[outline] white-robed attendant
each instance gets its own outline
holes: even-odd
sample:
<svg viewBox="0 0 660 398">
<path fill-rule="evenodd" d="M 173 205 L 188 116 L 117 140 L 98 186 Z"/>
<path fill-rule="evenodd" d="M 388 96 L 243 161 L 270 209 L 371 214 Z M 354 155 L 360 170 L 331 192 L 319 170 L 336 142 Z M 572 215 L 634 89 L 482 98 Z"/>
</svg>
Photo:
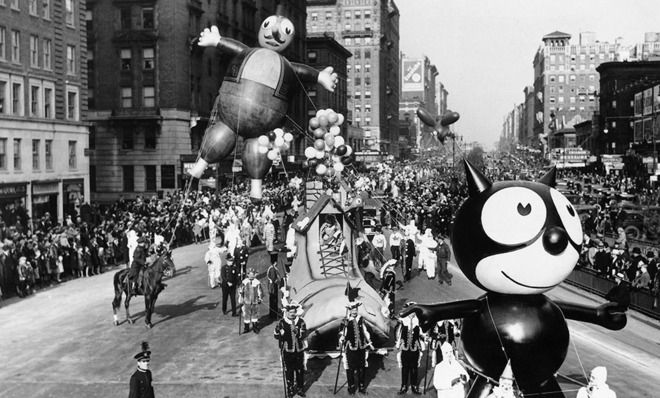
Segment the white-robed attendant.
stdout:
<svg viewBox="0 0 660 398">
<path fill-rule="evenodd" d="M 438 245 L 432 234 L 431 229 L 426 229 L 425 234 L 420 237 L 420 243 L 419 245 L 420 249 L 418 261 L 418 268 L 426 270 L 428 278 L 431 279 L 435 278 L 437 257 L 436 253 L 436 249 Z"/>
<path fill-rule="evenodd" d="M 589 383 L 586 387 L 581 387 L 578 391 L 576 398 L 616 398 L 616 393 L 610 389 L 606 382 L 607 380 L 607 369 L 602 366 L 598 366 L 591 371 Z"/>
<path fill-rule="evenodd" d="M 436 365 L 433 378 L 433 384 L 437 392 L 437 398 L 465 398 L 465 385 L 469 379 L 467 372 L 463 366 L 456 360 L 453 348 L 449 343 L 445 342 L 441 347 L 443 358 L 441 362 Z"/>
</svg>

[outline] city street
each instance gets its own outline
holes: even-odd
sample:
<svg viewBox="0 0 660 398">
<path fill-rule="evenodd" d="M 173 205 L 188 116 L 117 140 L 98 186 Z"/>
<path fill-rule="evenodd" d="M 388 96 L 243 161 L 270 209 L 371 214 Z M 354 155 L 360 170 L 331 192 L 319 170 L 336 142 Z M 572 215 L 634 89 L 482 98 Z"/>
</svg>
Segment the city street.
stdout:
<svg viewBox="0 0 660 398">
<path fill-rule="evenodd" d="M 144 304 L 140 297 L 132 301 L 131 309 L 136 321 L 133 325 L 124 322 L 117 327 L 112 324 L 112 271 L 89 278 L 73 280 L 61 286 L 41 291 L 27 299 L 6 301 L 0 311 L 0 360 L 4 365 L 0 370 L 0 397 L 119 397 L 128 395 L 128 381 L 135 367 L 134 354 L 139 351 L 141 341 L 146 340 L 151 344 L 155 392 L 158 397 L 282 397 L 282 379 L 276 343 L 272 336 L 273 324 L 264 325 L 260 334 L 238 335 L 238 318 L 222 315 L 219 289 L 211 290 L 207 285 L 206 267 L 201 260 L 207 244 L 197 244 L 175 249 L 174 256 L 178 271 L 156 303 L 153 329 L 145 329 L 143 315 Z M 572 343 L 560 375 L 584 382 L 585 376 L 594 366 L 604 365 L 608 368 L 610 385 L 622 397 L 650 397 L 660 381 L 660 335 L 658 322 L 632 313 L 627 327 L 621 332 L 608 331 L 591 325 L 570 322 Z M 423 277 L 415 278 L 396 294 L 398 308 L 405 301 L 430 302 L 475 297 L 480 291 L 465 279 L 457 268 L 451 265 L 455 283 L 450 288 Z M 370 397 L 393 397 L 399 388 L 400 375 L 394 354 L 373 357 L 368 373 Z M 327 358 L 310 360 L 306 383 L 309 397 L 331 396 L 338 362 Z M 560 287 L 550 292 L 552 298 L 597 304 L 603 300 L 570 288 Z M 251 254 L 250 264 L 263 272 L 267 254 L 262 250 Z M 568 397 L 574 397 L 579 386 L 561 376 L 560 382 Z M 348 396 L 345 384 L 336 396 Z M 339 385 L 346 383 L 343 370 L 339 377 Z M 262 315 L 268 309 L 262 304 Z"/>
</svg>

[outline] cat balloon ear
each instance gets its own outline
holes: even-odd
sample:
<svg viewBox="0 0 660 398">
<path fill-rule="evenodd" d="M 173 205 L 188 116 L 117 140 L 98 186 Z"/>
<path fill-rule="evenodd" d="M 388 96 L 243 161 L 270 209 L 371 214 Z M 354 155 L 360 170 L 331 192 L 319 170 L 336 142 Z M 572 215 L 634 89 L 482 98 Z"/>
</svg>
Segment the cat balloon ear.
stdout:
<svg viewBox="0 0 660 398">
<path fill-rule="evenodd" d="M 553 166 L 545 175 L 538 180 L 538 182 L 553 188 L 557 187 L 556 186 L 556 166 Z"/>
<path fill-rule="evenodd" d="M 474 196 L 485 191 L 490 188 L 492 184 L 487 177 L 472 165 L 468 160 L 464 160 L 464 164 L 466 172 L 467 183 L 470 196 Z"/>
</svg>

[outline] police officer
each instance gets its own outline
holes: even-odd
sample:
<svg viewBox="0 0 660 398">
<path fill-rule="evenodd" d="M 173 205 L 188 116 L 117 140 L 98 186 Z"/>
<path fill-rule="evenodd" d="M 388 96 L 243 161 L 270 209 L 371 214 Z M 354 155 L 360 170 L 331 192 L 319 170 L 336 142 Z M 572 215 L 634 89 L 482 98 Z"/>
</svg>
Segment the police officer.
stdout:
<svg viewBox="0 0 660 398">
<path fill-rule="evenodd" d="M 285 377 L 288 397 L 292 397 L 297 394 L 302 397 L 306 396 L 304 390 L 304 373 L 306 366 L 306 360 L 305 353 L 307 346 L 306 338 L 307 332 L 306 322 L 301 318 L 301 305 L 294 301 L 292 301 L 283 307 L 284 318 L 279 321 L 275 327 L 274 336 L 279 342 L 285 373 Z"/>
<path fill-rule="evenodd" d="M 366 393 L 365 374 L 369 352 L 368 349 L 373 349 L 371 339 L 364 320 L 358 313 L 358 307 L 363 303 L 357 301 L 351 301 L 347 304 L 348 316 L 341 322 L 339 337 L 339 346 L 343 348 L 344 355 L 343 359 L 347 377 L 349 394 L 354 395 L 356 391 L 356 374 L 357 376 L 357 386 L 360 393 Z"/>
<path fill-rule="evenodd" d="M 398 394 L 400 395 L 405 394 L 410 386 L 413 393 L 417 395 L 421 394 L 417 386 L 418 370 L 424 349 L 424 336 L 420 330 L 418 318 L 412 312 L 410 315 L 402 319 L 400 323 L 397 325 L 395 346 L 399 351 L 397 355 L 397 361 L 401 370 L 401 388 Z"/>
<path fill-rule="evenodd" d="M 140 272 L 146 265 L 147 258 L 146 237 L 142 236 L 137 240 L 138 246 L 134 252 L 133 257 L 133 261 L 130 269 L 128 275 L 128 279 L 131 283 L 131 291 L 135 292 L 139 287 L 139 279 L 138 277 Z"/>
<path fill-rule="evenodd" d="M 137 368 L 131 377 L 130 382 L 129 398 L 151 398 L 155 397 L 152 385 L 152 374 L 149 368 L 151 351 L 149 350 L 149 346 L 147 342 L 142 342 L 142 351 L 135 355 L 134 357 L 137 361 Z"/>
<path fill-rule="evenodd" d="M 233 317 L 238 316 L 236 312 L 236 290 L 239 280 L 238 271 L 234 264 L 233 258 L 230 254 L 226 254 L 226 258 L 221 268 L 222 298 L 222 308 L 223 314 L 227 314 L 227 305 L 228 297 L 231 301 L 231 312 Z"/>
</svg>

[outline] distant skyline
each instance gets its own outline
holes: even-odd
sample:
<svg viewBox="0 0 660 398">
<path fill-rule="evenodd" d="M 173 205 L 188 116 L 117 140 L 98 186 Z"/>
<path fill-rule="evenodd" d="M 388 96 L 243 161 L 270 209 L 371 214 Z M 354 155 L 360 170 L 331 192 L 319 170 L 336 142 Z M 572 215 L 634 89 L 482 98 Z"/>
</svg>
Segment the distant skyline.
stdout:
<svg viewBox="0 0 660 398">
<path fill-rule="evenodd" d="M 458 112 L 462 116 L 453 129 L 468 141 L 479 141 L 485 150 L 491 150 L 499 138 L 506 113 L 511 111 L 515 105 L 523 102 L 523 88 L 533 84 L 533 59 L 544 35 L 558 30 L 571 35 L 571 44 L 576 43 L 581 32 L 594 32 L 598 41 L 613 43 L 617 37 L 622 37 L 624 45 L 643 42 L 645 32 L 660 32 L 660 0 L 636 0 L 628 2 L 617 0 L 555 0 L 551 1 L 503 0 L 395 0 L 400 12 L 400 51 L 411 57 L 426 55 L 439 71 L 438 77 L 449 91 L 448 108 Z"/>
</svg>

